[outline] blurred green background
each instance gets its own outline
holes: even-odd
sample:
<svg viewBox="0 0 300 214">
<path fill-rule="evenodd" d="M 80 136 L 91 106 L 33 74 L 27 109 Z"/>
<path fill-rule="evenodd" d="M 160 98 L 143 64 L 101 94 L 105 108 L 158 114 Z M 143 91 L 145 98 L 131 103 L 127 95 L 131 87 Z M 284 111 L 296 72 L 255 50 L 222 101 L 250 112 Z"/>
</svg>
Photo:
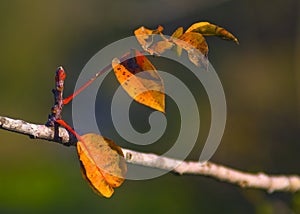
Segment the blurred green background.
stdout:
<svg viewBox="0 0 300 214">
<path fill-rule="evenodd" d="M 300 174 L 299 162 L 300 88 L 300 2 L 296 0 L 231 0 L 197 0 L 121 1 L 34 1 L 0 1 L 0 101 L 0 115 L 23 119 L 35 123 L 45 123 L 53 102 L 51 91 L 54 85 L 54 74 L 57 66 L 63 65 L 67 71 L 66 90 L 65 95 L 71 94 L 80 71 L 91 57 L 102 48 L 114 41 L 133 34 L 133 30 L 142 25 L 152 28 L 163 25 L 169 34 L 179 26 L 187 27 L 195 22 L 205 20 L 226 28 L 238 37 L 240 46 L 215 38 L 208 38 L 210 61 L 218 73 L 223 85 L 228 105 L 227 125 L 221 144 L 213 157 L 212 161 L 248 171 L 278 174 Z M 178 176 L 167 174 L 161 177 L 144 181 L 126 181 L 122 187 L 116 190 L 115 194 L 109 201 L 93 193 L 81 176 L 75 149 L 44 141 L 30 139 L 24 136 L 0 130 L 1 153 L 0 158 L 0 213 L 163 213 L 300 213 L 300 194 L 282 193 L 269 194 L 260 190 L 242 189 L 232 185 L 201 176 Z M 209 125 L 209 105 L 199 97 L 198 103 L 202 105 L 201 116 L 206 124 L 202 124 L 199 142 L 205 140 Z M 168 143 L 160 142 L 153 146 L 154 152 L 161 153 L 167 149 Z M 101 123 L 107 136 L 119 142 L 119 136 L 115 136 L 108 125 Z M 111 90 L 108 83 L 104 91 L 103 109 L 108 102 Z M 71 124 L 71 105 L 64 107 L 64 118 Z M 199 156 L 201 146 L 196 146 L 189 158 L 196 160 Z M 191 81 L 191 87 L 199 91 L 204 100 L 206 92 Z M 138 126 L 148 119 L 145 115 L 141 118 L 132 120 Z M 167 64 L 159 60 L 156 68 L 161 69 L 160 65 L 167 69 Z M 147 110 L 141 110 L 140 115 L 147 114 Z M 121 146 L 133 148 L 125 143 Z M 133 108 L 144 108 L 137 105 Z"/>
</svg>

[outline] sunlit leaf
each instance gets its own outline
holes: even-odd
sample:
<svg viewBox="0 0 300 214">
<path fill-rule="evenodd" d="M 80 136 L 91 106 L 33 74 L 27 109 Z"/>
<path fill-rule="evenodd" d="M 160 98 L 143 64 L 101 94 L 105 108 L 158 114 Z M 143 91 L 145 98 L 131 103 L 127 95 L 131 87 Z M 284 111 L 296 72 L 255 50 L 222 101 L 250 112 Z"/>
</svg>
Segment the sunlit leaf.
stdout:
<svg viewBox="0 0 300 214">
<path fill-rule="evenodd" d="M 212 24 L 208 22 L 199 22 L 194 24 L 187 29 L 185 34 L 182 27 L 177 28 L 170 38 L 166 38 L 162 33 L 163 28 L 161 27 L 155 30 L 150 30 L 143 27 L 140 28 L 135 31 L 135 34 L 139 42 L 142 46 L 144 50 L 152 55 L 160 55 L 166 51 L 174 47 L 178 56 L 181 56 L 182 49 L 186 50 L 188 54 L 189 60 L 197 66 L 203 66 L 207 68 L 208 62 L 207 55 L 208 57 L 208 46 L 204 37 L 205 36 L 217 36 L 223 39 L 231 40 L 238 44 L 238 40 L 235 36 L 225 29 L 216 25 Z M 160 41 L 154 40 L 154 34 L 160 34 L 162 40 Z"/>
<path fill-rule="evenodd" d="M 111 197 L 114 191 L 114 188 L 118 187 L 124 182 L 127 169 L 125 161 L 123 157 L 124 156 L 120 147 L 116 145 L 113 141 L 96 134 L 90 134 L 92 133 L 81 136 L 82 141 L 77 142 L 77 150 L 78 154 L 81 164 L 82 173 L 88 182 L 95 191 L 103 196 L 108 198 Z"/>
<path fill-rule="evenodd" d="M 165 100 L 164 87 L 163 82 L 155 68 L 148 59 L 137 50 L 133 50 L 123 56 L 126 60 L 122 62 L 116 58 L 112 61 L 112 66 L 115 74 L 117 78 L 121 85 L 128 94 L 130 96 L 135 100 L 140 103 L 159 111 L 165 112 Z"/>
<path fill-rule="evenodd" d="M 176 45 L 176 53 L 178 57 L 180 57 L 182 53 L 182 47 L 178 45 Z"/>
<path fill-rule="evenodd" d="M 143 26 L 134 31 L 136 38 L 144 50 L 150 53 L 151 55 L 156 54 L 154 50 L 149 47 L 152 45 L 153 41 L 153 37 L 155 34 L 159 34 L 163 31 L 163 27 L 162 26 L 158 26 L 158 28 L 154 30 L 148 29 Z"/>
<path fill-rule="evenodd" d="M 172 39 L 176 38 L 176 39 L 180 37 L 183 33 L 183 27 L 180 27 L 175 30 L 175 31 L 171 36 Z M 178 57 L 181 56 L 182 51 L 182 47 L 178 45 L 176 45 L 176 52 Z"/>
<path fill-rule="evenodd" d="M 155 55 L 159 55 L 172 48 L 174 45 L 173 43 L 166 40 L 162 40 L 164 41 L 159 41 L 155 43 L 151 46 L 151 50 L 152 50 L 157 54 Z"/>
<path fill-rule="evenodd" d="M 207 64 L 208 46 L 205 39 L 201 34 L 194 32 L 183 33 L 178 39 L 173 39 L 173 42 L 179 47 L 183 49 L 187 51 L 189 59 L 193 63 L 197 66 L 201 66 L 202 65 L 206 66 Z M 181 51 L 176 54 L 181 55 Z"/>
<path fill-rule="evenodd" d="M 178 27 L 180 28 L 177 28 L 173 34 L 170 36 L 174 38 L 179 38 L 183 33 L 183 27 Z"/>
<path fill-rule="evenodd" d="M 216 25 L 212 24 L 208 22 L 199 22 L 190 26 L 186 31 L 186 33 L 189 32 L 196 32 L 201 34 L 204 36 L 217 36 L 222 38 L 223 39 L 231 40 L 238 44 L 239 44 L 238 39 L 232 34 L 225 29 Z"/>
</svg>

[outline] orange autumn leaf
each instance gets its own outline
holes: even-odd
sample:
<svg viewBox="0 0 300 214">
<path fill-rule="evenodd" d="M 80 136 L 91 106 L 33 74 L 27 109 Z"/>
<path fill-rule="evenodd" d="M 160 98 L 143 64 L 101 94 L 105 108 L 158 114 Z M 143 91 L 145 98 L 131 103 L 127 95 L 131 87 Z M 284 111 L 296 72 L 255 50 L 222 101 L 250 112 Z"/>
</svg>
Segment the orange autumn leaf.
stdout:
<svg viewBox="0 0 300 214">
<path fill-rule="evenodd" d="M 114 143 L 113 141 L 96 134 L 89 133 L 85 135 L 81 136 L 81 141 L 77 142 L 77 150 L 81 165 L 82 173 L 84 177 L 88 182 L 95 192 L 107 198 L 111 197 L 114 191 L 114 188 L 119 187 L 124 181 L 127 168 L 121 148 Z"/>
<path fill-rule="evenodd" d="M 201 66 L 202 65 L 207 68 L 208 62 L 207 56 L 208 54 L 208 46 L 204 37 L 205 36 L 217 36 L 227 40 L 231 40 L 238 44 L 239 44 L 238 40 L 235 36 L 225 29 L 216 25 L 212 24 L 208 22 L 199 22 L 192 25 L 183 33 L 183 27 L 178 27 L 168 40 L 162 33 L 163 28 L 160 25 L 159 28 L 155 30 L 151 30 L 141 27 L 135 31 L 136 38 L 142 46 L 144 50 L 152 55 L 159 55 L 172 48 L 175 46 L 176 50 L 178 56 L 181 56 L 182 50 L 183 49 L 187 51 L 189 59 L 193 63 L 197 66 Z M 154 34 L 160 34 L 162 41 L 153 41 Z"/>
<path fill-rule="evenodd" d="M 151 55 L 156 54 L 154 50 L 149 47 L 152 45 L 153 41 L 153 35 L 158 34 L 159 34 L 163 31 L 163 27 L 162 26 L 158 26 L 158 28 L 154 30 L 148 29 L 143 26 L 134 31 L 136 38 L 144 50 L 150 53 Z"/>
<path fill-rule="evenodd" d="M 133 50 L 125 54 L 122 58 L 125 59 L 123 62 L 116 58 L 112 61 L 112 66 L 117 79 L 123 88 L 128 94 L 131 97 L 136 101 L 142 104 L 162 112 L 165 112 L 165 100 L 164 87 L 163 82 L 155 68 L 149 60 L 137 50 Z"/>
<path fill-rule="evenodd" d="M 172 42 L 165 40 L 161 41 L 159 41 L 153 44 L 149 49 L 153 51 L 153 53 L 156 53 L 156 55 L 159 55 L 163 53 L 167 50 L 171 49 L 174 45 Z"/>
<path fill-rule="evenodd" d="M 221 39 L 231 40 L 238 44 L 239 44 L 238 40 L 235 36 L 225 29 L 216 25 L 212 24 L 208 22 L 199 22 L 190 26 L 186 31 L 186 33 L 189 32 L 196 32 L 201 34 L 204 36 L 217 36 L 223 38 Z"/>
<path fill-rule="evenodd" d="M 170 39 L 164 38 L 166 37 L 162 35 L 160 36 L 164 39 L 161 41 L 159 41 L 153 44 L 150 49 L 154 52 L 158 54 L 162 54 L 163 53 L 167 50 L 172 49 L 170 48 L 174 47 L 174 43 L 172 39 L 176 38 L 175 39 L 180 37 L 183 33 L 183 27 L 178 27 L 180 28 L 176 29 L 174 33 L 172 34 Z M 180 56 L 181 54 L 181 48 L 180 46 L 176 46 L 177 48 L 177 55 Z"/>
<path fill-rule="evenodd" d="M 172 40 L 177 46 L 177 53 L 180 57 L 181 52 L 181 48 L 186 50 L 188 54 L 189 60 L 197 66 L 204 65 L 206 66 L 207 64 L 208 46 L 205 39 L 201 34 L 193 32 L 188 32 L 183 34 L 177 39 L 172 39 Z"/>
</svg>

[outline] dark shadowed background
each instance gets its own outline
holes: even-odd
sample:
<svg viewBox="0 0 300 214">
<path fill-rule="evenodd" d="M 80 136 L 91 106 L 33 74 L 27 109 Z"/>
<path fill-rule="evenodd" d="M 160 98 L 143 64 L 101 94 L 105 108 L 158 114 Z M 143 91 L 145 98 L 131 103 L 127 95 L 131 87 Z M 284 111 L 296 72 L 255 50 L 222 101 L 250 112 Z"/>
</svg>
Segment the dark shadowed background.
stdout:
<svg viewBox="0 0 300 214">
<path fill-rule="evenodd" d="M 227 29 L 238 37 L 240 45 L 214 38 L 207 39 L 210 48 L 209 57 L 222 82 L 226 96 L 228 111 L 226 129 L 221 144 L 213 157 L 212 161 L 247 171 L 286 174 L 300 174 L 299 138 L 300 109 L 300 2 L 296 0 L 270 0 L 266 1 L 252 0 L 198 0 L 118 1 L 57 1 L 0 1 L 0 115 L 23 119 L 35 123 L 45 123 L 53 102 L 51 91 L 54 85 L 54 75 L 57 67 L 62 64 L 67 72 L 65 96 L 71 94 L 81 70 L 90 58 L 99 50 L 112 42 L 133 34 L 133 30 L 143 25 L 149 28 L 156 28 L 158 24 L 165 27 L 165 33 L 170 34 L 179 26 L 186 28 L 194 22 L 209 21 Z M 145 181 L 126 181 L 109 200 L 95 195 L 81 176 L 75 148 L 39 140 L 33 140 L 28 137 L 0 130 L 0 213 L 178 213 L 300 213 L 300 194 L 282 193 L 269 194 L 260 190 L 247 190 L 209 178 L 198 176 L 178 176 L 171 174 Z M 113 93 L 118 85 L 112 74 L 110 78 L 99 94 L 99 118 L 103 117 L 100 126 L 106 136 L 113 139 L 120 145 L 142 151 L 164 152 L 172 144 L 166 140 L 157 143 L 148 149 L 130 146 L 115 133 L 106 113 Z M 193 90 L 199 90 L 198 102 L 202 119 L 199 144 L 205 140 L 209 125 L 209 105 L 206 100 L 205 92 L 200 84 L 191 80 L 189 84 Z M 145 107 L 133 103 L 133 111 L 138 111 L 139 115 L 132 118 L 132 123 L 141 131 L 147 131 L 147 116 L 151 111 Z M 157 60 L 157 69 L 171 70 L 185 78 L 179 68 L 162 60 Z M 188 159 L 197 160 L 202 148 L 197 144 Z M 71 124 L 71 104 L 64 108 L 64 119 Z M 173 126 L 173 136 L 178 130 L 178 124 Z M 175 119 L 178 112 L 169 108 Z M 167 100 L 172 107 L 172 100 Z"/>
</svg>

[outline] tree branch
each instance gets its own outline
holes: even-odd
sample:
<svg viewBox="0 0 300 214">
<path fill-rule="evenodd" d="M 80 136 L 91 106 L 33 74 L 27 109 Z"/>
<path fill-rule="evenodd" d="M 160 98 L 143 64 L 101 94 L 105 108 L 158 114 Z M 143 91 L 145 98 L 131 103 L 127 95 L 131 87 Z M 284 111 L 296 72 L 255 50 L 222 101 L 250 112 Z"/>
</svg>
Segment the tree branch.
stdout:
<svg viewBox="0 0 300 214">
<path fill-rule="evenodd" d="M 257 188 L 267 190 L 268 192 L 279 191 L 295 192 L 300 190 L 300 175 L 281 175 L 279 176 L 269 175 L 262 173 L 256 173 L 258 174 L 244 172 L 234 169 L 213 163 L 209 161 L 201 163 L 202 162 L 183 161 L 151 154 L 138 152 L 122 148 L 126 161 L 129 163 L 167 170 L 180 174 L 180 175 L 184 174 L 205 175 L 219 180 L 238 185 L 242 187 Z M 26 122 L 22 120 L 11 119 L 11 118 L 0 116 L 0 129 L 2 129 L 30 136 L 31 138 L 42 139 L 59 143 L 68 146 L 75 145 L 76 139 L 70 135 L 66 129 L 59 127 L 58 132 L 58 136 L 55 132 L 54 127 L 48 127 L 44 125 L 39 125 Z"/>
</svg>

